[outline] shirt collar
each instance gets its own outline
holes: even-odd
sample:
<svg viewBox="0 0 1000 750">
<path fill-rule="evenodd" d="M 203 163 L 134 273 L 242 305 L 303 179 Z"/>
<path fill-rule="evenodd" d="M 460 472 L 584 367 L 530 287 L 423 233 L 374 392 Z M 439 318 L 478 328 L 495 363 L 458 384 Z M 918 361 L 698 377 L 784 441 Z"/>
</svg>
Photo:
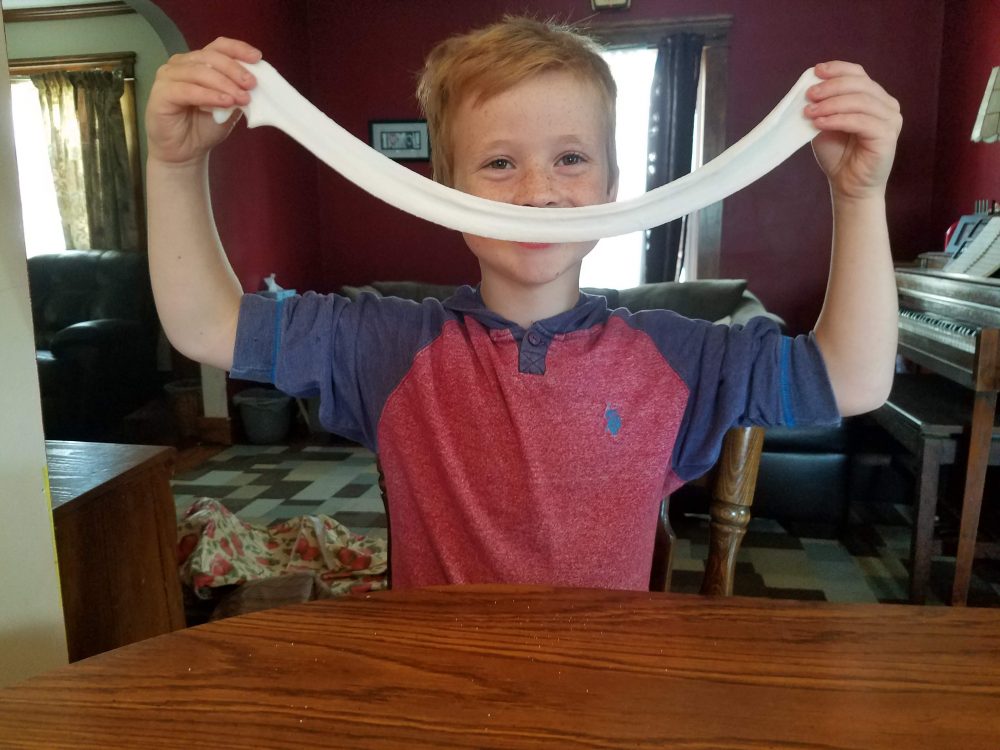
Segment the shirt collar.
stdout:
<svg viewBox="0 0 1000 750">
<path fill-rule="evenodd" d="M 592 295 L 581 292 L 575 307 L 548 318 L 537 322 L 532 326 L 550 335 L 563 334 L 585 329 L 606 321 L 609 314 L 607 300 L 604 296 Z M 489 329 L 509 329 L 517 337 L 525 331 L 520 326 L 487 308 L 482 299 L 479 286 L 473 287 L 467 285 L 459 288 L 454 295 L 443 302 L 445 308 L 461 315 L 469 315 Z"/>
</svg>

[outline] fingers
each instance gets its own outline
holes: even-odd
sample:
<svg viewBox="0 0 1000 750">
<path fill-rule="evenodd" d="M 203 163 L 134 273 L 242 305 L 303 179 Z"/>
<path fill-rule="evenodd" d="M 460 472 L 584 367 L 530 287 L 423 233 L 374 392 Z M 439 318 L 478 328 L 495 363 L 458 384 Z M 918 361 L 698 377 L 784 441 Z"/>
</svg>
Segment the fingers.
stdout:
<svg viewBox="0 0 1000 750">
<path fill-rule="evenodd" d="M 814 68 L 814 71 L 818 77 L 825 79 L 837 76 L 851 75 L 858 76 L 866 76 L 864 69 L 861 65 L 843 61 L 835 60 L 817 64 Z"/>
<path fill-rule="evenodd" d="M 184 102 L 184 106 L 195 107 L 208 110 L 221 109 L 228 109 L 249 102 L 245 101 L 240 101 L 231 95 L 217 91 L 199 84 L 182 81 L 174 82 L 173 95 L 176 101 Z M 249 95 L 244 92 L 242 96 L 249 100 Z"/>
<path fill-rule="evenodd" d="M 807 98 L 814 104 L 819 103 L 842 96 L 846 96 L 854 94 L 869 97 L 872 103 L 894 112 L 899 112 L 899 102 L 889 95 L 885 90 L 862 71 L 861 73 L 849 73 L 826 79 L 810 87 L 807 92 Z M 860 70 L 860 66 L 854 66 Z"/>
<path fill-rule="evenodd" d="M 806 107 L 806 114 L 816 121 L 833 116 L 845 114 L 857 114 L 866 115 L 887 122 L 893 122 L 898 118 L 899 114 L 898 104 L 889 97 L 881 97 L 873 96 L 867 93 L 849 93 L 838 95 L 810 104 Z"/>
<path fill-rule="evenodd" d="M 262 54 L 260 50 L 245 42 L 224 37 L 220 37 L 205 47 L 205 49 L 216 50 L 236 59 L 249 63 L 253 63 L 261 60 Z"/>
<path fill-rule="evenodd" d="M 255 78 L 240 62 L 252 63 L 260 59 L 260 52 L 246 43 L 224 38 L 219 38 L 203 49 L 173 56 L 157 71 L 157 81 L 163 84 L 170 84 L 171 97 L 176 104 L 200 107 L 228 107 L 248 104 L 249 92 L 256 84 Z"/>
<path fill-rule="evenodd" d="M 815 66 L 815 72 L 823 80 L 806 91 L 810 102 L 805 109 L 806 116 L 810 117 L 818 128 L 825 130 L 841 130 L 875 136 L 897 134 L 901 127 L 902 120 L 898 101 L 868 76 L 860 65 L 839 61 L 833 61 Z"/>
<path fill-rule="evenodd" d="M 194 56 L 187 61 L 171 63 L 163 73 L 164 79 L 177 85 L 177 92 L 194 92 L 199 89 L 195 99 L 186 99 L 187 103 L 199 106 L 231 106 L 235 104 L 246 104 L 249 100 L 248 91 L 255 82 L 250 74 L 240 68 L 240 72 L 233 71 L 225 72 L 220 65 L 200 56 Z M 230 59 L 230 64 L 239 65 Z"/>
</svg>

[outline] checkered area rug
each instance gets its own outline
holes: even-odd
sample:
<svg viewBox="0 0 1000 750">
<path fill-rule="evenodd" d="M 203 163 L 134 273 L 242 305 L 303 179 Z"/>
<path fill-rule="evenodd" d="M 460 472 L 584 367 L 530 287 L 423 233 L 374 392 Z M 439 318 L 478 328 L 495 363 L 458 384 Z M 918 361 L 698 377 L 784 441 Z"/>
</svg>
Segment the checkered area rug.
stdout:
<svg viewBox="0 0 1000 750">
<path fill-rule="evenodd" d="M 283 446 L 261 446 L 235 445 L 216 455 L 196 469 L 177 476 L 172 483 L 179 518 L 196 497 L 210 497 L 218 499 L 242 520 L 265 525 L 299 516 L 323 514 L 334 518 L 359 535 L 386 537 L 386 519 L 379 489 L 374 455 L 366 449 L 352 446 L 319 446 L 294 449 Z"/>
<path fill-rule="evenodd" d="M 236 445 L 222 451 L 197 468 L 177 476 L 173 482 L 178 519 L 196 497 L 216 497 L 242 520 L 265 525 L 299 515 L 328 514 L 358 534 L 385 538 L 386 518 L 378 486 L 374 454 L 361 447 L 336 445 L 302 447 Z M 754 517 L 738 554 L 734 588 L 737 595 L 844 602 L 903 602 L 907 601 L 910 507 L 866 502 L 852 506 L 848 528 L 839 540 L 796 536 L 776 521 Z M 708 548 L 709 528 L 707 516 L 689 514 L 672 520 L 677 538 L 671 591 L 698 592 Z M 978 560 L 968 602 L 978 606 L 1000 606 L 1000 560 Z M 947 599 L 954 568 L 952 558 L 934 558 L 928 602 L 938 605 Z"/>
</svg>

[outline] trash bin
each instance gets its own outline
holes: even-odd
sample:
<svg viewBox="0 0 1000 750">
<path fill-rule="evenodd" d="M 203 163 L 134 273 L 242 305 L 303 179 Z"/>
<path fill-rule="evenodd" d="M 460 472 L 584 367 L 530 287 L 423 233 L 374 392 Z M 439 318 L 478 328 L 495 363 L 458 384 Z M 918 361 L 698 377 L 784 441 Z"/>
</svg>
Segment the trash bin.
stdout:
<svg viewBox="0 0 1000 750">
<path fill-rule="evenodd" d="M 236 394 L 233 398 L 234 404 L 239 407 L 240 413 L 247 439 L 253 444 L 272 444 L 284 442 L 288 436 L 291 424 L 291 397 L 277 390 L 262 388 L 250 388 Z"/>
<path fill-rule="evenodd" d="M 195 437 L 198 433 L 198 421 L 202 414 L 202 393 L 200 380 L 196 378 L 189 378 L 166 383 L 164 387 L 170 409 L 173 415 L 178 433 L 183 438 Z"/>
</svg>

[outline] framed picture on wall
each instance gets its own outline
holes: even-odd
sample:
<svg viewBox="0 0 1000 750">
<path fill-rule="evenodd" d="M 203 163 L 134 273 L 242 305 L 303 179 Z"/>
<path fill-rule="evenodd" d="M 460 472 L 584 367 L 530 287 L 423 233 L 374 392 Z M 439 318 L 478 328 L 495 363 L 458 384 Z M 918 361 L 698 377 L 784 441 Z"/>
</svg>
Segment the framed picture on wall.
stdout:
<svg viewBox="0 0 1000 750">
<path fill-rule="evenodd" d="M 383 154 L 395 160 L 404 161 L 428 160 L 430 156 L 430 147 L 426 120 L 384 120 L 382 121 L 370 121 L 369 125 L 371 146 Z"/>
</svg>

